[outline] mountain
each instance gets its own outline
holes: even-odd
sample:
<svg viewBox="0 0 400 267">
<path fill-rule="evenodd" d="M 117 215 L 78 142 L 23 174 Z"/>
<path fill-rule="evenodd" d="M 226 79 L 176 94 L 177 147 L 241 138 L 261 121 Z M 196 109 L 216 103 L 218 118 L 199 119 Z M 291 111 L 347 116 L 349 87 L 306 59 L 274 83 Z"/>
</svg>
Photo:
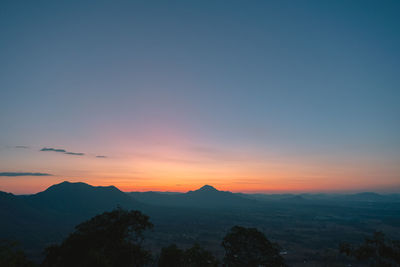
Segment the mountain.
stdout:
<svg viewBox="0 0 400 267">
<path fill-rule="evenodd" d="M 195 242 L 203 242 L 215 248 L 220 246 L 221 239 L 228 229 L 234 225 L 249 225 L 266 229 L 277 239 L 283 240 L 299 251 L 310 243 L 297 240 L 317 240 L 311 242 L 310 249 L 316 244 L 328 247 L 334 242 L 338 243 L 352 235 L 364 234 L 371 229 L 380 229 L 384 227 L 392 235 L 400 237 L 399 233 L 400 211 L 400 194 L 389 195 L 370 193 L 363 193 L 348 195 L 332 194 L 245 194 L 219 190 L 208 184 L 198 189 L 184 193 L 142 192 L 125 193 L 113 186 L 93 186 L 83 183 L 64 182 L 52 186 L 42 192 L 31 195 L 15 195 L 0 191 L 0 238 L 20 241 L 23 248 L 31 259 L 40 262 L 45 247 L 63 240 L 80 223 L 101 212 L 113 209 L 118 206 L 128 209 L 137 209 L 149 216 L 155 228 L 146 236 L 147 244 L 158 252 L 160 248 L 175 243 L 187 248 Z"/>
<path fill-rule="evenodd" d="M 62 183 L 54 185 L 42 192 L 32 195 L 26 197 L 26 200 L 35 207 L 42 209 L 48 209 L 60 212 L 79 214 L 96 214 L 106 210 L 110 210 L 119 206 L 130 209 L 140 206 L 139 203 L 125 193 L 113 186 L 109 186 L 105 187 L 101 186 L 92 186 L 88 184 L 79 182 L 79 183 L 62 182 Z"/>
<path fill-rule="evenodd" d="M 373 192 L 361 192 L 363 193 L 359 193 L 345 196 L 344 198 L 347 200 L 356 201 L 366 201 L 370 202 L 383 201 L 387 200 L 387 197 L 383 195 L 378 194 Z"/>
<path fill-rule="evenodd" d="M 362 193 L 348 194 L 335 194 L 313 193 L 291 194 L 239 194 L 246 198 L 259 200 L 260 201 L 264 201 L 272 202 L 270 201 L 287 202 L 302 202 L 306 203 L 309 201 L 316 201 L 319 203 L 334 203 L 335 205 L 342 202 L 349 203 L 369 203 L 373 202 L 388 203 L 395 203 L 400 202 L 400 194 L 380 194 L 373 192 L 360 192 Z"/>
<path fill-rule="evenodd" d="M 197 190 L 193 191 L 188 191 L 191 192 L 203 193 L 220 192 L 217 189 L 212 186 L 208 185 L 205 185 Z"/>
<path fill-rule="evenodd" d="M 187 207 L 210 208 L 228 207 L 232 208 L 239 207 L 244 207 L 252 205 L 257 205 L 258 201 L 246 198 L 240 194 L 236 194 L 228 191 L 220 191 L 209 185 L 204 185 L 204 186 L 196 190 L 185 193 L 169 194 L 163 194 L 156 192 L 130 192 L 129 194 L 139 201 L 147 204 L 163 206 Z"/>
<path fill-rule="evenodd" d="M 36 209 L 32 207 L 22 199 L 17 196 L 10 193 L 2 192 L 0 190 L 0 218 L 3 218 L 0 221 L 0 233 L 5 232 L 5 235 L 1 235 L 3 238 L 9 235 L 11 231 L 2 231 L 5 229 L 9 229 L 13 228 L 17 226 L 22 228 L 27 226 L 31 223 L 25 218 L 31 218 L 31 220 L 36 221 L 44 215 L 41 211 Z"/>
<path fill-rule="evenodd" d="M 73 230 L 74 226 L 84 221 L 97 214 L 114 209 L 119 206 L 128 209 L 141 209 L 142 205 L 130 196 L 113 186 L 103 187 L 97 187 L 82 183 L 76 183 L 64 182 L 52 186 L 42 192 L 36 194 L 19 196 L 0 191 L 0 234 L 0 238 L 23 241 L 21 244 L 30 258 L 36 261 L 40 261 L 42 256 L 43 249 L 50 244 L 57 242 L 65 238 L 67 234 Z"/>
</svg>

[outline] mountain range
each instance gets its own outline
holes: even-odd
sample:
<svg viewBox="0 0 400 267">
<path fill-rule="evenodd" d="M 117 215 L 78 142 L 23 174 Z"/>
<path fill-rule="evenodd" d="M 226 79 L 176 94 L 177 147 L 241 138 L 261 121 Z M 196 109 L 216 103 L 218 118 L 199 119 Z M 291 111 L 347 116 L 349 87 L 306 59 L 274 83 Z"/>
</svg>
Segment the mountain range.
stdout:
<svg viewBox="0 0 400 267">
<path fill-rule="evenodd" d="M 43 249 L 47 246 L 63 239 L 72 231 L 75 225 L 97 214 L 119 207 L 139 210 L 150 216 L 151 220 L 155 226 L 150 238 L 153 247 L 160 247 L 172 242 L 183 244 L 191 244 L 200 238 L 207 238 L 211 240 L 206 242 L 216 242 L 227 228 L 237 224 L 275 227 L 279 232 L 284 226 L 297 227 L 294 223 L 299 220 L 303 222 L 310 220 L 310 226 L 316 220 L 323 221 L 327 218 L 336 222 L 343 220 L 347 225 L 351 219 L 355 224 L 360 220 L 358 216 L 375 216 L 379 219 L 384 218 L 384 223 L 395 226 L 400 220 L 400 198 L 399 194 L 385 195 L 373 193 L 364 193 L 344 195 L 312 194 L 304 194 L 298 195 L 288 194 L 274 195 L 234 193 L 227 191 L 220 191 L 210 185 L 206 185 L 196 190 L 183 193 L 143 192 L 123 192 L 113 186 L 93 186 L 83 183 L 65 182 L 51 186 L 42 192 L 30 195 L 16 195 L 0 191 L 0 238 L 4 239 L 19 240 L 30 257 L 40 262 Z"/>
<path fill-rule="evenodd" d="M 221 208 L 223 207 L 228 208 L 243 207 L 253 205 L 257 205 L 258 200 L 251 199 L 244 197 L 240 194 L 236 194 L 228 191 L 220 191 L 209 185 L 204 185 L 204 186 L 196 190 L 185 193 L 180 193 L 166 194 L 158 192 L 130 192 L 129 195 L 141 202 L 153 205 L 176 207 L 187 207 L 210 208 Z"/>
</svg>

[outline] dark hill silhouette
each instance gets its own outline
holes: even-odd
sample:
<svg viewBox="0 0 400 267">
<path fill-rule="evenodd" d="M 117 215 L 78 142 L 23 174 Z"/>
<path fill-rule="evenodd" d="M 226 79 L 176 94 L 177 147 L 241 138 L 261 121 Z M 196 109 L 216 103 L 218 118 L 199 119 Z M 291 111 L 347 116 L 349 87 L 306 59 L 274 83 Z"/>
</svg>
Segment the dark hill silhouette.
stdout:
<svg viewBox="0 0 400 267">
<path fill-rule="evenodd" d="M 167 194 L 163 194 L 156 192 L 130 192 L 129 194 L 139 201 L 149 204 L 155 205 L 166 206 L 189 207 L 209 208 L 232 207 L 230 208 L 251 206 L 258 205 L 258 201 L 246 198 L 241 195 L 227 191 L 220 191 L 210 185 L 206 185 L 198 189 L 187 193 Z"/>
<path fill-rule="evenodd" d="M 129 210 L 134 209 L 149 215 L 155 226 L 151 245 L 155 247 L 175 242 L 184 244 L 197 238 L 211 241 L 233 224 L 260 225 L 269 227 L 292 242 L 292 233 L 285 236 L 284 230 L 296 231 L 298 223 L 306 227 L 320 227 L 319 231 L 326 231 L 325 224 L 327 220 L 335 226 L 343 224 L 348 231 L 344 231 L 342 235 L 337 233 L 327 236 L 325 240 L 339 240 L 350 233 L 360 231 L 360 221 L 365 220 L 369 227 L 375 227 L 377 223 L 398 228 L 400 195 L 396 194 L 388 195 L 372 193 L 346 194 L 286 194 L 274 195 L 234 193 L 227 191 L 221 191 L 209 185 L 204 186 L 196 190 L 185 193 L 139 192 L 125 193 L 113 186 L 101 187 L 92 186 L 84 183 L 74 183 L 64 182 L 52 186 L 42 192 L 32 195 L 15 195 L 0 191 L 0 237 L 20 241 L 31 258 L 40 260 L 44 247 L 64 239 L 74 228 L 79 223 L 105 211 L 109 211 L 118 206 Z M 303 231 L 296 233 L 306 239 L 316 231 L 312 230 L 303 236 Z M 324 237 L 312 237 L 324 243 Z"/>
<path fill-rule="evenodd" d="M 44 191 L 27 197 L 28 202 L 37 208 L 54 210 L 59 212 L 63 212 L 79 214 L 86 214 L 90 213 L 96 214 L 106 210 L 110 210 L 119 206 L 130 209 L 133 208 L 137 208 L 140 204 L 136 201 L 114 186 L 92 186 L 88 184 L 80 182 L 76 183 L 66 182 L 67 181 L 51 186 Z"/>
<path fill-rule="evenodd" d="M 296 196 L 285 197 L 287 198 L 283 198 L 279 201 L 283 201 L 296 203 L 303 202 L 307 201 L 308 200 L 304 197 L 300 195 L 294 195 Z"/>
<path fill-rule="evenodd" d="M 6 229 L 10 229 L 16 227 L 21 227 L 21 228 L 29 226 L 31 223 L 24 218 L 31 218 L 31 220 L 37 221 L 37 219 L 46 215 L 39 210 L 37 210 L 32 207 L 22 199 L 10 193 L 0 192 L 0 218 L 2 218 L 0 221 L 0 230 Z M 2 236 L 3 238 L 7 237 L 11 233 L 6 231 Z"/>
<path fill-rule="evenodd" d="M 82 183 L 76 183 L 64 182 L 50 187 L 44 191 L 31 195 L 18 196 L 0 191 L 0 230 L 0 237 L 15 240 L 19 240 L 23 241 L 23 245 L 29 248 L 27 255 L 34 259 L 40 261 L 42 249 L 50 243 L 57 242 L 64 238 L 66 234 L 72 231 L 75 225 L 97 214 L 114 209 L 119 206 L 128 209 L 141 209 L 141 203 L 137 202 L 135 199 L 113 186 L 101 187 L 97 187 Z"/>
<path fill-rule="evenodd" d="M 204 186 L 194 191 L 188 191 L 191 192 L 219 192 L 219 190 L 218 190 L 212 186 L 208 185 L 204 185 Z"/>
<path fill-rule="evenodd" d="M 195 191 L 189 191 L 184 195 L 185 201 L 188 205 L 199 206 L 219 207 L 223 206 L 236 207 L 242 207 L 250 205 L 256 205 L 257 201 L 244 198 L 241 196 L 228 191 L 220 191 L 209 185 L 206 185 Z"/>
<path fill-rule="evenodd" d="M 345 197 L 346 200 L 359 201 L 374 201 L 372 202 L 379 201 L 383 201 L 387 199 L 387 197 L 373 192 L 361 192 L 363 193 L 359 193 L 346 196 Z"/>
<path fill-rule="evenodd" d="M 186 207 L 216 208 L 223 207 L 245 207 L 249 206 L 253 207 L 268 203 L 283 203 L 302 204 L 331 203 L 337 204 L 342 202 L 343 203 L 382 202 L 399 202 L 400 198 L 398 194 L 387 195 L 383 195 L 371 192 L 367 192 L 352 194 L 343 194 L 345 195 L 336 194 L 253 194 L 233 193 L 228 191 L 220 191 L 209 185 L 206 185 L 196 190 L 185 193 L 173 193 L 167 194 L 160 192 L 130 192 L 128 194 L 140 202 L 152 205 L 163 206 Z"/>
</svg>

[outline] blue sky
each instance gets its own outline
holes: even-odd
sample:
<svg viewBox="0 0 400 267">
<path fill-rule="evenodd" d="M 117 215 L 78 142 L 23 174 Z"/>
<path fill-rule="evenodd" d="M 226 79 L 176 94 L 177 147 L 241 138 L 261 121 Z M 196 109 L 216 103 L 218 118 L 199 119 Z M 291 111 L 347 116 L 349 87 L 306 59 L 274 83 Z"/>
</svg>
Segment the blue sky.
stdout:
<svg viewBox="0 0 400 267">
<path fill-rule="evenodd" d="M 5 1 L 0 10 L 0 75 L 1 171 L 51 172 L 55 177 L 2 178 L 3 188 L 13 190 L 27 181 L 40 188 L 54 181 L 41 179 L 83 179 L 95 183 L 119 183 L 118 177 L 125 177 L 121 186 L 129 187 L 130 177 L 138 185 L 136 172 L 142 173 L 140 187 L 153 188 L 157 183 L 168 188 L 178 183 L 187 188 L 210 180 L 229 189 L 232 179 L 236 181 L 256 179 L 258 183 L 246 190 L 330 190 L 342 190 L 400 188 L 400 70 L 400 5 L 398 1 L 81 1 L 57 1 L 25 2 Z M 89 155 L 107 155 L 108 165 L 97 173 L 87 173 L 91 162 L 78 166 L 63 154 L 56 162 L 47 163 L 49 155 L 39 151 L 44 147 L 60 148 Z M 160 158 L 201 161 L 206 153 L 208 162 L 193 169 L 182 163 L 165 169 L 152 173 Z M 296 172 L 301 173 L 303 185 L 287 186 Z M 203 169 L 211 169 L 210 161 L 221 166 L 215 174 L 202 174 Z M 344 178 L 357 181 L 350 187 L 332 185 Z M 271 172 L 271 162 L 279 161 L 279 171 Z M 29 146 L 30 153 L 14 147 L 20 145 Z M 142 166 L 143 155 L 153 164 Z M 251 174 L 257 161 L 257 177 Z M 289 168 L 291 175 L 278 176 Z M 283 186 L 267 187 L 280 181 Z M 122 163 L 124 171 L 114 172 Z M 247 166 L 236 175 L 235 169 Z M 271 183 L 274 176 L 282 177 Z M 305 184 L 316 184 L 315 188 Z M 229 166 L 222 167 L 229 160 Z M 151 176 L 152 182 L 145 180 Z"/>
</svg>

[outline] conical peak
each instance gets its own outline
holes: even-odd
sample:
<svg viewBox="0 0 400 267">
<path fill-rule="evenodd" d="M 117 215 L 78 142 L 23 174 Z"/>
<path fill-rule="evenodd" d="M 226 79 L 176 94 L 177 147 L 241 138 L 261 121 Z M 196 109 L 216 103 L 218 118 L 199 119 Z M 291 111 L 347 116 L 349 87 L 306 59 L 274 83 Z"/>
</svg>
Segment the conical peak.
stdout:
<svg viewBox="0 0 400 267">
<path fill-rule="evenodd" d="M 204 185 L 204 186 L 197 190 L 196 191 L 210 192 L 213 191 L 215 192 L 218 191 L 217 189 L 212 186 L 208 185 Z"/>
</svg>

